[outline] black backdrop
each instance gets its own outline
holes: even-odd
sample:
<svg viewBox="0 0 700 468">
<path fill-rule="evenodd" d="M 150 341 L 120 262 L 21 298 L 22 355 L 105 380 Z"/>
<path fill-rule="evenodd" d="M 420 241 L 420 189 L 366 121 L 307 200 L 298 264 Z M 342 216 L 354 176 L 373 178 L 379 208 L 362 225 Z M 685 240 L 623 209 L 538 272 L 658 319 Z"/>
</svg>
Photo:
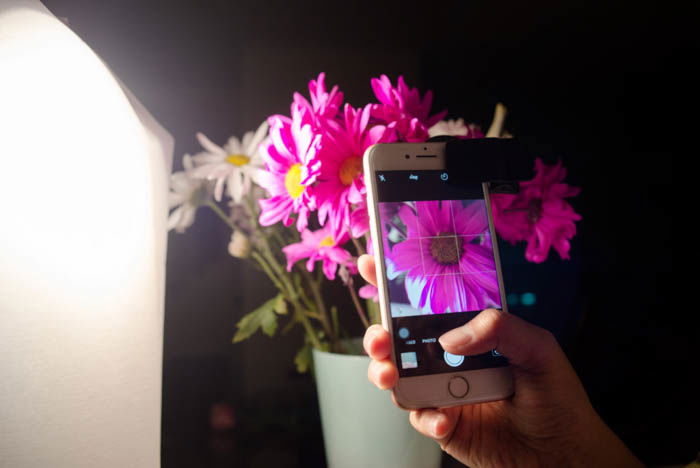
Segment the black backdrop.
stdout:
<svg viewBox="0 0 700 468">
<path fill-rule="evenodd" d="M 357 106 L 372 99 L 368 79 L 381 73 L 406 75 L 408 82 L 436 92 L 436 106 L 487 127 L 495 102 L 505 102 L 510 110 L 506 127 L 548 159 L 561 159 L 570 170 L 569 182 L 584 188 L 573 204 L 583 216 L 569 263 L 554 258 L 536 268 L 521 261 L 522 248 L 506 249 L 504 262 L 514 288 L 538 292 L 538 306 L 519 313 L 554 330 L 567 351 L 601 415 L 643 461 L 652 464 L 687 463 L 698 449 L 697 409 L 691 384 L 695 358 L 683 293 L 672 272 L 672 157 L 667 144 L 679 116 L 666 103 L 685 98 L 680 86 L 684 76 L 672 65 L 692 48 L 690 30 L 672 26 L 670 21 L 691 15 L 653 4 L 600 2 L 441 2 L 437 5 L 395 1 L 374 2 L 200 1 L 155 1 L 85 2 L 78 0 L 46 0 L 47 6 L 90 44 L 175 137 L 176 168 L 183 153 L 199 151 L 193 134 L 200 129 L 217 142 L 255 127 L 268 114 L 287 111 L 292 90 L 305 90 L 307 81 L 321 71 L 345 90 L 347 99 Z M 229 343 L 238 317 L 269 295 L 272 288 L 226 255 L 228 233 L 212 214 L 201 210 L 197 222 L 185 235 L 169 235 L 164 357 L 163 466 L 246 466 L 250 465 L 311 466 L 324 462 L 311 378 L 296 375 L 290 362 L 300 338 L 296 333 L 273 341 L 261 336 L 234 346 Z M 238 423 L 234 434 L 217 435 L 208 428 L 209 407 L 216 402 L 226 402 L 234 407 Z"/>
</svg>

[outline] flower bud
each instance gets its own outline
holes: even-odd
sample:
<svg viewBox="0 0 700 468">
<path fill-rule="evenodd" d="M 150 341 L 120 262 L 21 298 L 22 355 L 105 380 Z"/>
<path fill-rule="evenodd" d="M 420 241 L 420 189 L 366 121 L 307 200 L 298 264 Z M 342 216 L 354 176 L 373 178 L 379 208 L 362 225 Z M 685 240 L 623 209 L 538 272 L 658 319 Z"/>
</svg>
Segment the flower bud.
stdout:
<svg viewBox="0 0 700 468">
<path fill-rule="evenodd" d="M 249 257 L 251 252 L 251 243 L 248 237 L 241 231 L 236 230 L 232 233 L 230 242 L 228 246 L 228 250 L 230 254 L 234 257 L 244 259 Z"/>
</svg>

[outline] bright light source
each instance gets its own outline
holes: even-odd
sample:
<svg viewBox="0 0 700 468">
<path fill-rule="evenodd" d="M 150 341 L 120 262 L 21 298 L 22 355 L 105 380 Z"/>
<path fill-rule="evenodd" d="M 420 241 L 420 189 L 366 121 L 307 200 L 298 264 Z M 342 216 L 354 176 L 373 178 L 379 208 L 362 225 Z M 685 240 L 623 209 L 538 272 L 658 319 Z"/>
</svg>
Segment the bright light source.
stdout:
<svg viewBox="0 0 700 468">
<path fill-rule="evenodd" d="M 0 4 L 0 281 L 0 352 L 4 358 L 0 373 L 0 419 L 2 426 L 0 452 L 7 466 L 111 466 L 159 466 L 160 417 L 167 169 L 173 141 L 138 104 L 132 102 L 101 60 L 76 36 L 37 1 L 17 0 Z"/>
</svg>

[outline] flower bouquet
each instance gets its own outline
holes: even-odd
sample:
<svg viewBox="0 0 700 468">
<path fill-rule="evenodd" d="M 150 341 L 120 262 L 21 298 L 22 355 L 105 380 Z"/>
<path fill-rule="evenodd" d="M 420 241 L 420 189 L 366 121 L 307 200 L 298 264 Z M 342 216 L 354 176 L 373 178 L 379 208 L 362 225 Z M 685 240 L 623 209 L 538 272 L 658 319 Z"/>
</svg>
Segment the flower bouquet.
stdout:
<svg viewBox="0 0 700 468">
<path fill-rule="evenodd" d="M 266 274 L 278 293 L 239 320 L 233 342 L 243 341 L 259 330 L 272 337 L 282 321 L 285 331 L 299 324 L 305 331 L 305 342 L 294 360 L 300 373 L 310 367 L 311 348 L 340 353 L 351 352 L 340 328 L 338 306 L 326 292 L 329 282 L 342 282 L 358 317 L 364 326 L 380 322 L 375 287 L 358 282 L 356 261 L 360 255 L 371 252 L 362 159 L 366 149 L 375 143 L 422 142 L 440 134 L 462 138 L 509 137 L 503 130 L 505 107 L 497 105 L 493 122 L 485 135 L 478 126 L 459 120 L 443 120 L 447 111 L 431 114 L 432 92 L 422 94 L 399 77 L 395 86 L 386 75 L 370 80 L 377 101 L 358 108 L 344 102 L 343 94 L 336 85 L 328 91 L 323 73 L 309 83 L 309 98 L 295 92 L 289 115 L 272 115 L 254 132 L 247 132 L 241 140 L 233 136 L 221 147 L 199 132 L 196 136 L 204 151 L 183 157 L 184 170 L 173 174 L 171 180 L 169 228 L 183 233 L 194 221 L 199 206 L 211 208 L 232 230 L 228 251 L 233 256 L 247 261 Z M 520 183 L 519 194 L 492 194 L 493 217 L 497 233 L 510 243 L 527 242 L 526 259 L 531 262 L 544 262 L 552 248 L 563 258 L 568 258 L 569 242 L 576 232 L 575 222 L 581 218 L 565 200 L 579 191 L 563 182 L 567 171 L 559 163 L 551 167 L 536 159 L 534 179 Z M 410 275 L 411 264 L 396 262 L 397 274 Z M 471 286 L 467 280 L 452 287 L 465 294 Z M 408 241 L 394 245 L 394 250 L 412 251 Z M 412 306 L 419 307 L 420 298 L 412 295 Z"/>
</svg>

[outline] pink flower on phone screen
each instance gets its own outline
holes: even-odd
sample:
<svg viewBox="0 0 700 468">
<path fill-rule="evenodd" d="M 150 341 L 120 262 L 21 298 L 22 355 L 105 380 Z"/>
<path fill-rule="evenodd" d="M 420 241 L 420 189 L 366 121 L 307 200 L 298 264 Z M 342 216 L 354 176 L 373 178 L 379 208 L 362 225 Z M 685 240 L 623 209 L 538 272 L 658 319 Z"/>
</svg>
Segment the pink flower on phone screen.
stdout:
<svg viewBox="0 0 700 468">
<path fill-rule="evenodd" d="M 500 307 L 498 283 L 492 247 L 488 241 L 489 225 L 484 200 L 467 201 L 420 201 L 403 205 L 397 214 L 406 228 L 406 238 L 396 243 L 387 255 L 399 274 L 405 273 L 405 289 L 412 306 L 426 313 L 440 313 L 482 310 L 488 307 Z"/>
</svg>

